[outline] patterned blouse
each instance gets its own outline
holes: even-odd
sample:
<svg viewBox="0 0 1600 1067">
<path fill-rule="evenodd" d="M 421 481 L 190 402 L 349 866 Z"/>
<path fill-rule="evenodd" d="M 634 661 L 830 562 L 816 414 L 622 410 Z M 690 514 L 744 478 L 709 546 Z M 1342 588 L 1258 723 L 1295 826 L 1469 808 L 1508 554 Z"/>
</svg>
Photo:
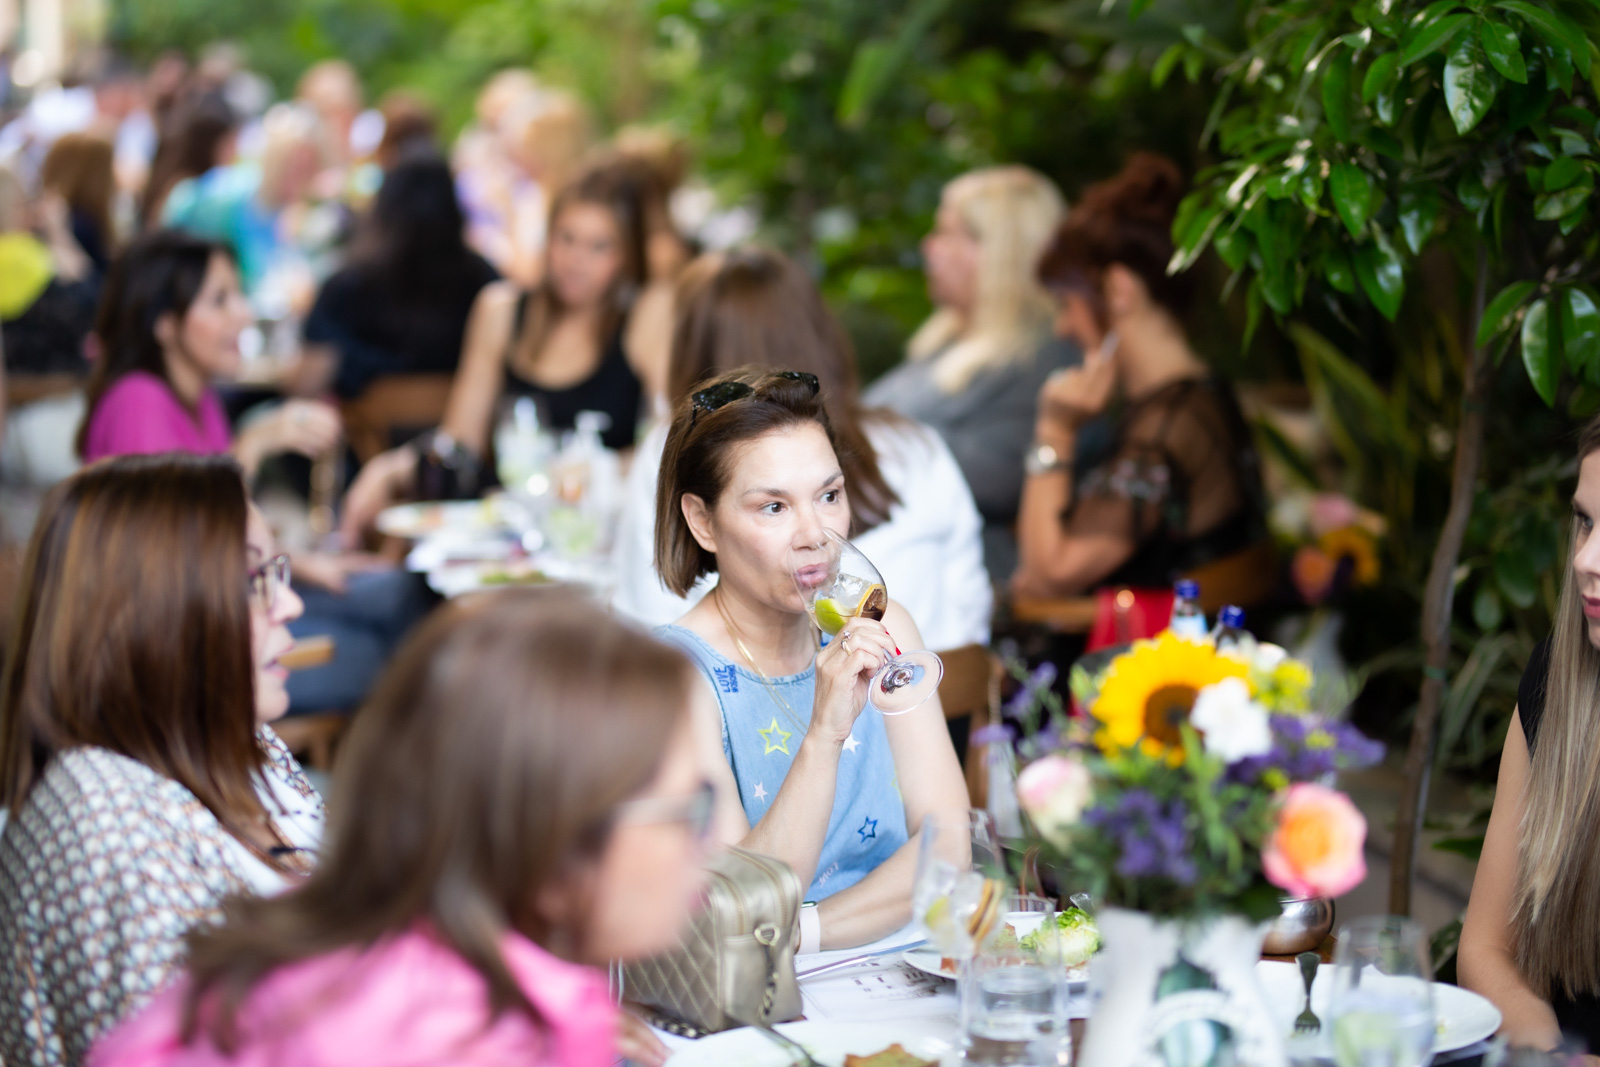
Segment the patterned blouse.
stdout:
<svg viewBox="0 0 1600 1067">
<path fill-rule="evenodd" d="M 196 924 L 217 922 L 223 897 L 240 893 L 271 893 L 288 887 L 285 878 L 252 854 L 186 788 L 140 762 L 102 748 L 82 747 L 57 754 L 0 834 L 0 1059 L 9 1067 L 73 1067 L 83 1062 L 94 1039 L 147 1003 L 181 962 L 185 934 Z M 295 848 L 313 849 L 320 843 L 324 804 L 288 750 L 268 727 L 257 734 L 266 754 L 265 783 L 257 787 L 280 835 Z"/>
</svg>

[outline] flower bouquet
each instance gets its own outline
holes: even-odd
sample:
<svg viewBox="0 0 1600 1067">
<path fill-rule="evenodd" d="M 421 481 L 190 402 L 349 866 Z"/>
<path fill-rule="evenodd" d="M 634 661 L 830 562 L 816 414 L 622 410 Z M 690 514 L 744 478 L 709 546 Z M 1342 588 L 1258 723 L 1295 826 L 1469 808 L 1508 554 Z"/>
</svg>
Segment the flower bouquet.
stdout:
<svg viewBox="0 0 1600 1067">
<path fill-rule="evenodd" d="M 1262 938 L 1285 896 L 1337 896 L 1364 879 L 1365 819 L 1332 783 L 1335 771 L 1374 762 L 1382 750 L 1342 721 L 1320 712 L 1330 687 L 1318 687 L 1308 667 L 1269 644 L 1229 654 L 1164 633 L 1116 658 L 1096 678 L 1077 671 L 1071 688 L 1085 715 L 1070 718 L 1046 685 L 1027 684 L 1009 711 L 1020 720 L 1018 796 L 1045 861 L 1072 890 L 1085 890 L 1109 907 L 1101 912 L 1103 992 L 1084 1050 L 1086 1067 L 1122 1064 L 1152 1054 L 1169 1062 L 1211 1062 L 1196 1047 L 1246 1063 L 1282 1063 L 1282 1035 L 1269 1034 L 1253 978 Z M 1102 1015 L 1119 1016 L 1113 1026 L 1096 1026 Z M 1145 1035 L 1142 1054 L 1128 1035 Z"/>
</svg>

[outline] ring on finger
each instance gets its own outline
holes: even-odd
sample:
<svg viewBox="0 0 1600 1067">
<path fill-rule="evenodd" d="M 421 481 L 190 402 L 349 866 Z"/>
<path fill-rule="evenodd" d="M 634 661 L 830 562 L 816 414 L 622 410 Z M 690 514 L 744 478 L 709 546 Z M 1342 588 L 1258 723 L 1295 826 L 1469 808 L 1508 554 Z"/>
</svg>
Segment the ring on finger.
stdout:
<svg viewBox="0 0 1600 1067">
<path fill-rule="evenodd" d="M 850 641 L 853 636 L 853 633 L 849 631 L 845 631 L 841 640 L 842 646 L 848 651 L 850 647 Z"/>
</svg>

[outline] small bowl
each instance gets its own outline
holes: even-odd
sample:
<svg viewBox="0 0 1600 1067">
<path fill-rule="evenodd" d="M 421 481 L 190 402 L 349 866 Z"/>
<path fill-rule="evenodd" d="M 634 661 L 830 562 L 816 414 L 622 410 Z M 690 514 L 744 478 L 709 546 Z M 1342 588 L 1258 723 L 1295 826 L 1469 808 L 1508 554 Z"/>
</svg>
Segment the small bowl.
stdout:
<svg viewBox="0 0 1600 1067">
<path fill-rule="evenodd" d="M 1311 898 L 1285 898 L 1282 902 L 1282 913 L 1269 929 L 1263 944 L 1262 952 L 1266 955 L 1292 955 L 1317 949 L 1332 931 L 1335 920 L 1334 902 L 1328 898 Z"/>
</svg>

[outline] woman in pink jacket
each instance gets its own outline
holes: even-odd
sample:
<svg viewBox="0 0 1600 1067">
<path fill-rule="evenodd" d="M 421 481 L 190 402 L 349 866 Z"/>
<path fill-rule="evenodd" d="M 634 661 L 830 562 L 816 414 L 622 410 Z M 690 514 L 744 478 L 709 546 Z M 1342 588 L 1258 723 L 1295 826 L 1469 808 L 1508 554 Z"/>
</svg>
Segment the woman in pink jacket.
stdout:
<svg viewBox="0 0 1600 1067">
<path fill-rule="evenodd" d="M 234 901 L 224 927 L 190 939 L 189 975 L 94 1049 L 91 1067 L 239 1065 L 518 1065 L 522 1067 L 608 1067 L 616 1060 L 618 1015 L 599 967 L 607 960 L 647 955 L 671 947 L 699 888 L 699 860 L 714 805 L 695 761 L 686 709 L 693 670 L 680 654 L 621 624 L 575 593 L 505 591 L 438 611 L 409 641 L 352 728 L 338 767 L 328 841 L 318 869 L 301 889 L 276 899 Z"/>
</svg>

